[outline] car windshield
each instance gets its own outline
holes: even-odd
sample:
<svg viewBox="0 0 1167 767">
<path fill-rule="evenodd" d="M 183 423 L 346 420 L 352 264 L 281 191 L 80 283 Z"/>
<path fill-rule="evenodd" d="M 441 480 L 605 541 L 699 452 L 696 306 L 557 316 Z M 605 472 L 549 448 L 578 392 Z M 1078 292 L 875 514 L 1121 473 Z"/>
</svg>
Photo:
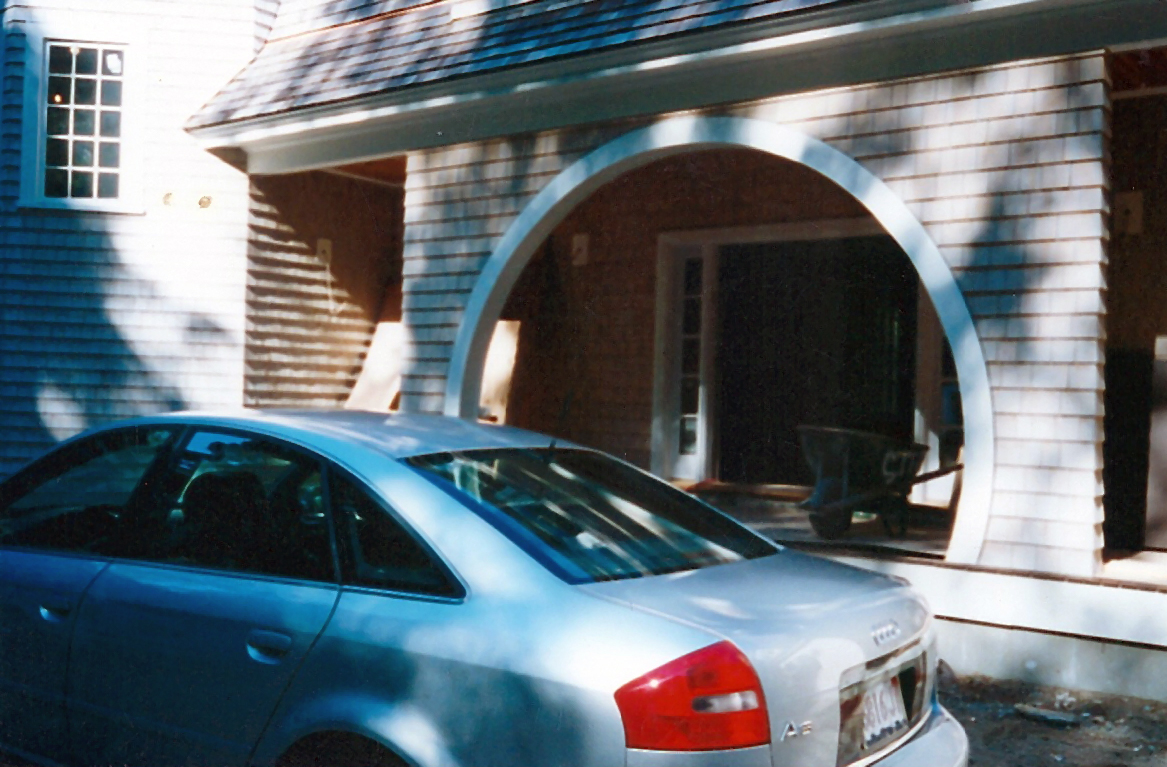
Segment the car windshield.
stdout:
<svg viewBox="0 0 1167 767">
<path fill-rule="evenodd" d="M 410 465 L 453 486 L 476 502 L 469 505 L 560 577 L 574 584 L 645 576 L 702 568 L 770 555 L 777 551 L 776 546 L 691 496 L 608 456 L 588 450 L 547 448 L 480 450 L 419 456 L 405 461 Z"/>
</svg>

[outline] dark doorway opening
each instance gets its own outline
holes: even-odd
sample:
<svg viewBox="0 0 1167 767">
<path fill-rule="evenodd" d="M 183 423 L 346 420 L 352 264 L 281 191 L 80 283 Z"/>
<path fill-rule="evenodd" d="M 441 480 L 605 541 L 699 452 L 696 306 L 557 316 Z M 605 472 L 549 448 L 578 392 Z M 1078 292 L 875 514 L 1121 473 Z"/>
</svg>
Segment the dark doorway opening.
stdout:
<svg viewBox="0 0 1167 767">
<path fill-rule="evenodd" d="M 845 427 L 880 433 L 908 441 L 913 431 L 918 277 L 909 259 L 889 236 L 873 236 L 842 239 L 735 245 L 722 248 L 719 259 L 718 418 L 719 478 L 726 482 L 753 484 L 809 484 L 813 480 L 798 440 L 797 427 L 801 424 Z"/>
</svg>

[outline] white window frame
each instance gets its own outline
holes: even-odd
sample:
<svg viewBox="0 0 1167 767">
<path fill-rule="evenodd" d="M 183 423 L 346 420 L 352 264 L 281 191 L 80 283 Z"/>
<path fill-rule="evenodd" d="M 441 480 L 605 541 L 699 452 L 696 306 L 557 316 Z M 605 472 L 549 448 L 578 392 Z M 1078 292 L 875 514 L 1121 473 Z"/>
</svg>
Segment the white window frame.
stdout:
<svg viewBox="0 0 1167 767">
<path fill-rule="evenodd" d="M 142 136 L 140 125 L 145 99 L 144 89 L 147 45 L 146 33 L 137 19 L 106 14 L 38 11 L 21 25 L 25 36 L 25 64 L 23 70 L 22 139 L 19 206 L 23 208 L 138 214 L 143 213 Z M 122 79 L 123 93 L 119 179 L 119 197 L 115 199 L 85 198 L 51 198 L 44 195 L 45 150 L 47 141 L 48 49 L 50 44 L 93 45 L 111 45 L 125 49 L 126 72 Z"/>
<path fill-rule="evenodd" d="M 837 239 L 888 234 L 874 218 L 832 219 L 750 227 L 664 232 L 658 236 L 657 291 L 654 354 L 653 410 L 650 471 L 663 478 L 696 481 L 715 478 L 718 464 L 716 383 L 719 375 L 715 349 L 718 300 L 728 300 L 719 293 L 717 266 L 721 249 L 730 245 L 792 241 Z M 684 260 L 699 256 L 705 261 L 701 335 L 700 389 L 696 453 L 691 456 L 679 456 L 680 380 L 681 269 Z"/>
</svg>

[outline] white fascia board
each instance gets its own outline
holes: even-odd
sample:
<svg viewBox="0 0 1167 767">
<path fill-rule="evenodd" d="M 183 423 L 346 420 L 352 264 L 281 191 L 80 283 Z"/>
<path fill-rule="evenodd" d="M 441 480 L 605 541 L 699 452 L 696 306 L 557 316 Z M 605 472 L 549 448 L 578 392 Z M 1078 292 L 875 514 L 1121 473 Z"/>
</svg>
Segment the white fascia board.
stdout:
<svg viewBox="0 0 1167 767">
<path fill-rule="evenodd" d="M 1090 50 L 1139 39 L 1167 35 L 1167 6 L 1158 0 L 977 0 L 967 3 L 791 32 L 758 39 L 637 60 L 651 44 L 564 62 L 553 62 L 349 102 L 189 130 L 205 148 L 238 147 L 247 151 L 249 172 L 263 174 L 317 169 L 420 149 L 571 125 L 657 114 L 788 93 L 886 79 L 1081 50 Z M 1021 41 L 1000 33 L 1004 23 L 1015 35 L 1021 18 L 1026 21 Z M 936 47 L 945 35 L 955 32 L 963 45 Z M 1079 22 L 1078 35 L 1065 23 L 1066 18 Z M 1098 18 L 1107 18 L 1120 29 L 1110 30 Z M 711 33 L 693 40 L 707 42 L 721 33 Z M 848 77 L 847 66 L 858 70 Z"/>
</svg>

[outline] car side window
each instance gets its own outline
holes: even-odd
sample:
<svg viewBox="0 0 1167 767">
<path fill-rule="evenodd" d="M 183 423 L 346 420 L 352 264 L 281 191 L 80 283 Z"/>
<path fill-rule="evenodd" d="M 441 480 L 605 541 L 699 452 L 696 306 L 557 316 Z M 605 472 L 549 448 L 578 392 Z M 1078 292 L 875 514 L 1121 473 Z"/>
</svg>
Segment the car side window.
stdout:
<svg viewBox="0 0 1167 767">
<path fill-rule="evenodd" d="M 178 455 L 167 479 L 174 502 L 167 507 L 153 551 L 142 552 L 144 557 L 163 561 L 311 580 L 335 582 L 336 574 L 329 522 L 324 505 L 320 465 L 313 459 L 277 443 L 252 436 L 202 431 L 193 434 Z"/>
<path fill-rule="evenodd" d="M 170 427 L 135 427 L 107 432 L 67 445 L 9 479 L 0 490 L 0 543 L 60 550 L 112 554 L 124 532 L 130 504 L 152 464 L 176 434 L 177 429 Z"/>
<path fill-rule="evenodd" d="M 332 508 L 344 557 L 344 573 L 346 582 L 398 591 L 439 596 L 461 596 L 464 591 L 413 534 L 354 481 L 333 470 L 329 476 Z"/>
</svg>

